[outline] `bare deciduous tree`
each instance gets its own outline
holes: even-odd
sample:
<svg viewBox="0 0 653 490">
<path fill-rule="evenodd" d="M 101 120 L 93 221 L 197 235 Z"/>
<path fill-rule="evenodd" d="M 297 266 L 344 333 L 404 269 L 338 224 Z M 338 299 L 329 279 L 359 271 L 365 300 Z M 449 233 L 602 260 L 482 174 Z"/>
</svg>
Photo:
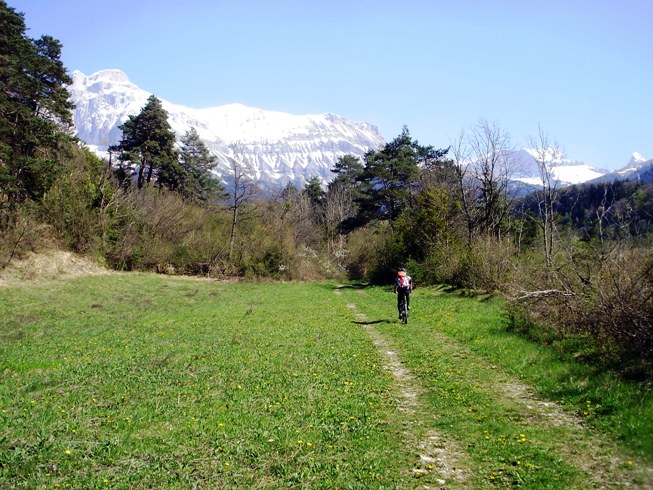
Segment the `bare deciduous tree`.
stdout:
<svg viewBox="0 0 653 490">
<path fill-rule="evenodd" d="M 232 264 L 234 251 L 234 247 L 238 224 L 246 217 L 242 215 L 243 207 L 255 197 L 258 189 L 256 183 L 245 173 L 244 166 L 235 158 L 231 158 L 231 172 L 232 186 L 229 197 L 229 208 L 231 212 L 231 223 L 229 244 L 228 259 L 229 263 Z"/>
<path fill-rule="evenodd" d="M 346 220 L 355 216 L 357 212 L 357 206 L 354 200 L 354 190 L 352 186 L 342 183 L 338 183 L 331 186 L 327 195 L 324 208 L 324 221 L 329 249 L 334 254 L 343 252 L 345 237 L 341 232 L 341 224 Z"/>
<path fill-rule="evenodd" d="M 530 145 L 534 152 L 533 157 L 536 164 L 541 184 L 541 189 L 537 191 L 538 199 L 538 223 L 543 235 L 542 246 L 547 267 L 550 271 L 553 264 L 555 221 L 555 213 L 554 206 L 558 198 L 558 187 L 559 183 L 555 176 L 555 169 L 562 161 L 564 154 L 556 140 L 552 140 L 542 128 L 538 126 L 538 136 L 529 138 Z"/>
<path fill-rule="evenodd" d="M 510 208 L 510 198 L 508 194 L 508 185 L 514 169 L 510 136 L 496 124 L 481 120 L 470 134 L 469 143 L 472 158 L 471 165 L 471 176 L 475 183 L 477 191 L 477 203 L 480 209 L 480 226 L 482 231 L 501 238 L 502 230 L 502 223 Z"/>
<path fill-rule="evenodd" d="M 466 135 L 463 129 L 458 139 L 451 146 L 451 154 L 453 159 L 456 176 L 457 196 L 461 206 L 461 210 L 466 224 L 467 245 L 471 246 L 476 225 L 475 201 L 473 189 L 469 184 L 468 174 L 469 154 L 469 149 L 466 144 Z"/>
<path fill-rule="evenodd" d="M 504 221 L 508 214 L 512 203 L 512 197 L 509 193 L 509 183 L 515 169 L 515 163 L 512 158 L 513 151 L 508 133 L 502 130 L 497 123 L 491 123 L 482 119 L 469 133 L 461 133 L 460 139 L 452 145 L 452 155 L 456 164 L 458 175 L 459 197 L 464 215 L 467 222 L 468 242 L 472 242 L 475 231 L 485 234 L 490 234 L 501 239 Z"/>
</svg>

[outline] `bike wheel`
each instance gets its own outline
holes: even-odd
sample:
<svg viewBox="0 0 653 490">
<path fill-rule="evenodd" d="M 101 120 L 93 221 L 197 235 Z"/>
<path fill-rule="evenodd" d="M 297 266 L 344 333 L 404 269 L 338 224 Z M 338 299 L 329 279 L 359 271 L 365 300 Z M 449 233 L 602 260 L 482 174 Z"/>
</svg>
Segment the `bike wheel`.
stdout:
<svg viewBox="0 0 653 490">
<path fill-rule="evenodd" d="M 403 315 L 403 323 L 406 324 L 408 323 L 408 312 L 407 303 L 408 302 L 404 301 L 403 308 L 403 312 L 402 317 Z"/>
</svg>

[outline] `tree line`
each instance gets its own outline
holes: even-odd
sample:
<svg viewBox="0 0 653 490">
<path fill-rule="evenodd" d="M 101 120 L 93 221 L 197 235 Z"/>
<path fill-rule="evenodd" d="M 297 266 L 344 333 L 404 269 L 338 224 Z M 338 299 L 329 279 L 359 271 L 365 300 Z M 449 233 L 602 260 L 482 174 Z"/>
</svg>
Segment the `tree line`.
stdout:
<svg viewBox="0 0 653 490">
<path fill-rule="evenodd" d="M 496 123 L 481 120 L 444 149 L 420 144 L 405 127 L 395 139 L 359 158 L 346 154 L 333 164 L 333 178 L 326 186 L 316 176 L 299 189 L 290 184 L 273 196 L 263 196 L 246 171 L 246 162 L 233 158 L 225 186 L 212 176 L 216 161 L 193 128 L 177 141 L 159 99 L 151 95 L 143 109 L 121 125 L 122 140 L 111 148 L 109 161 L 99 159 L 71 134 L 71 106 L 66 87 L 71 81 L 60 59 L 61 43 L 50 37 L 28 38 L 23 16 L 0 0 L 0 231 L 0 268 L 22 254 L 53 244 L 87 255 L 118 270 L 152 270 L 167 273 L 305 280 L 337 276 L 388 284 L 398 266 L 407 265 L 417 284 L 447 284 L 463 290 L 501 294 L 506 297 L 511 328 L 551 343 L 583 338 L 582 345 L 606 361 L 637 373 L 650 372 L 653 355 L 653 256 L 651 252 L 651 189 L 646 184 L 620 183 L 561 189 L 553 175 L 561 155 L 560 145 L 541 129 L 531 141 L 541 182 L 526 199 L 514 196 L 511 180 L 515 167 L 510 136 Z"/>
</svg>

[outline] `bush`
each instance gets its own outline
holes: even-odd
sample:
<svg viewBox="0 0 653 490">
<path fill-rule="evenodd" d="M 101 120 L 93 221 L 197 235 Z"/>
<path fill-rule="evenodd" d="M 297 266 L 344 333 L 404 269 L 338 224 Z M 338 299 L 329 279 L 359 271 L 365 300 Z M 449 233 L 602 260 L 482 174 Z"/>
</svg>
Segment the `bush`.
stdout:
<svg viewBox="0 0 653 490">
<path fill-rule="evenodd" d="M 521 262 L 519 273 L 512 292 L 512 317 L 517 322 L 522 320 L 556 331 L 557 335 L 586 337 L 588 343 L 600 350 L 600 354 L 606 362 L 613 362 L 624 366 L 637 364 L 650 371 L 653 359 L 653 252 L 648 248 L 634 248 L 615 244 L 609 249 L 604 246 L 593 247 L 587 244 L 578 243 L 569 248 L 568 253 L 557 257 L 555 268 L 549 269 L 535 255 Z"/>
<path fill-rule="evenodd" d="M 467 281 L 468 287 L 490 291 L 496 290 L 500 291 L 505 290 L 505 285 L 510 282 L 514 267 L 514 262 L 516 258 L 516 250 L 511 240 L 502 240 L 488 236 L 475 241 L 470 251 L 467 263 L 463 264 Z"/>
<path fill-rule="evenodd" d="M 0 229 L 0 271 L 8 266 L 12 260 L 23 258 L 29 252 L 37 252 L 43 249 L 50 248 L 56 241 L 56 237 L 51 227 L 38 221 L 35 217 L 35 212 L 32 206 L 28 202 L 21 207 L 13 218 L 12 222 L 7 224 L 4 228 Z"/>
<path fill-rule="evenodd" d="M 67 248 L 80 254 L 101 253 L 103 239 L 107 222 L 107 211 L 110 205 L 114 191 L 109 178 L 109 172 L 105 164 L 86 149 L 75 148 L 72 152 L 67 171 L 60 174 L 41 201 L 42 220 L 51 225 Z"/>
<path fill-rule="evenodd" d="M 604 337 L 611 343 L 619 347 L 624 357 L 641 356 L 653 362 L 653 250 L 635 249 L 618 252 L 597 275 L 597 279 L 588 292 L 585 302 L 589 307 L 586 316 L 580 324 L 581 330 L 590 331 Z"/>
<path fill-rule="evenodd" d="M 410 262 L 410 269 L 415 280 L 420 283 L 439 284 L 447 284 L 456 287 L 466 287 L 467 275 L 463 266 L 467 261 L 468 250 L 465 245 L 460 242 L 448 242 L 446 243 L 441 243 L 431 249 L 427 255 L 425 261 L 421 264 Z"/>
<path fill-rule="evenodd" d="M 350 279 L 354 280 L 369 279 L 373 277 L 382 277 L 384 268 L 391 268 L 393 265 L 386 265 L 393 260 L 388 254 L 387 246 L 391 240 L 387 235 L 392 233 L 388 223 L 380 223 L 382 224 L 372 225 L 358 229 L 349 234 L 347 244 L 349 252 L 345 261 L 345 265 Z M 388 282 L 387 278 L 381 282 Z M 390 280 L 393 276 L 394 275 L 390 275 Z"/>
<path fill-rule="evenodd" d="M 424 262 L 420 265 L 411 265 L 411 269 L 414 273 L 414 277 L 422 282 L 437 284 L 448 284 L 455 287 L 490 291 L 503 290 L 510 279 L 514 268 L 515 252 L 514 246 L 507 240 L 498 240 L 492 237 L 478 238 L 469 248 L 464 242 L 451 240 L 434 246 L 429 252 Z"/>
</svg>

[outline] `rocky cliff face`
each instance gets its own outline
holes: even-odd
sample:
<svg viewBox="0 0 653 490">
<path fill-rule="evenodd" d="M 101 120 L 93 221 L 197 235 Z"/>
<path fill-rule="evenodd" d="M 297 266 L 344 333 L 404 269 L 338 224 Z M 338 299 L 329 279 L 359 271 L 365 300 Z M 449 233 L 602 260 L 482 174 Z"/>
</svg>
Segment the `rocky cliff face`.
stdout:
<svg viewBox="0 0 653 490">
<path fill-rule="evenodd" d="M 192 127 L 196 128 L 202 139 L 216 156 L 219 163 L 216 173 L 220 178 L 229 174 L 233 159 L 244 165 L 249 175 L 268 187 L 281 187 L 289 182 L 301 186 L 309 178 L 318 176 L 325 182 L 334 177 L 330 171 L 337 159 L 346 154 L 361 156 L 368 150 L 381 147 L 385 142 L 375 127 L 366 123 L 350 121 L 334 114 L 298 115 L 269 111 L 233 104 L 202 109 L 193 109 L 162 100 L 163 107 L 169 113 L 169 123 L 179 139 Z M 104 70 L 87 76 L 78 71 L 73 73 L 73 84 L 68 88 L 76 108 L 73 115 L 78 137 L 97 152 L 106 151 L 107 147 L 120 141 L 121 132 L 118 128 L 129 116 L 139 113 L 151 94 L 130 82 L 127 75 L 119 70 Z"/>
<path fill-rule="evenodd" d="M 163 107 L 169 113 L 169 123 L 179 139 L 193 126 L 218 160 L 217 176 L 229 181 L 233 160 L 243 164 L 247 174 L 268 189 L 276 189 L 290 183 L 300 187 L 311 177 L 318 176 L 326 183 L 334 177 L 330 170 L 339 157 L 350 154 L 361 157 L 367 150 L 381 148 L 385 143 L 375 126 L 366 123 L 350 121 L 334 114 L 300 115 L 269 111 L 233 104 L 201 109 L 193 109 L 162 100 Z M 121 140 L 121 132 L 118 128 L 128 117 L 139 113 L 151 94 L 132 83 L 124 72 L 117 70 L 103 70 L 88 76 L 78 71 L 73 73 L 73 83 L 69 88 L 72 100 L 77 105 L 73 115 L 78 137 L 91 147 L 100 153 Z M 651 162 L 636 152 L 627 166 L 614 172 L 598 169 L 587 163 L 561 159 L 552 169 L 555 178 L 562 185 L 629 178 L 633 178 L 651 167 Z M 517 163 L 512 179 L 527 192 L 542 185 L 531 148 L 513 152 L 510 158 Z"/>
</svg>

